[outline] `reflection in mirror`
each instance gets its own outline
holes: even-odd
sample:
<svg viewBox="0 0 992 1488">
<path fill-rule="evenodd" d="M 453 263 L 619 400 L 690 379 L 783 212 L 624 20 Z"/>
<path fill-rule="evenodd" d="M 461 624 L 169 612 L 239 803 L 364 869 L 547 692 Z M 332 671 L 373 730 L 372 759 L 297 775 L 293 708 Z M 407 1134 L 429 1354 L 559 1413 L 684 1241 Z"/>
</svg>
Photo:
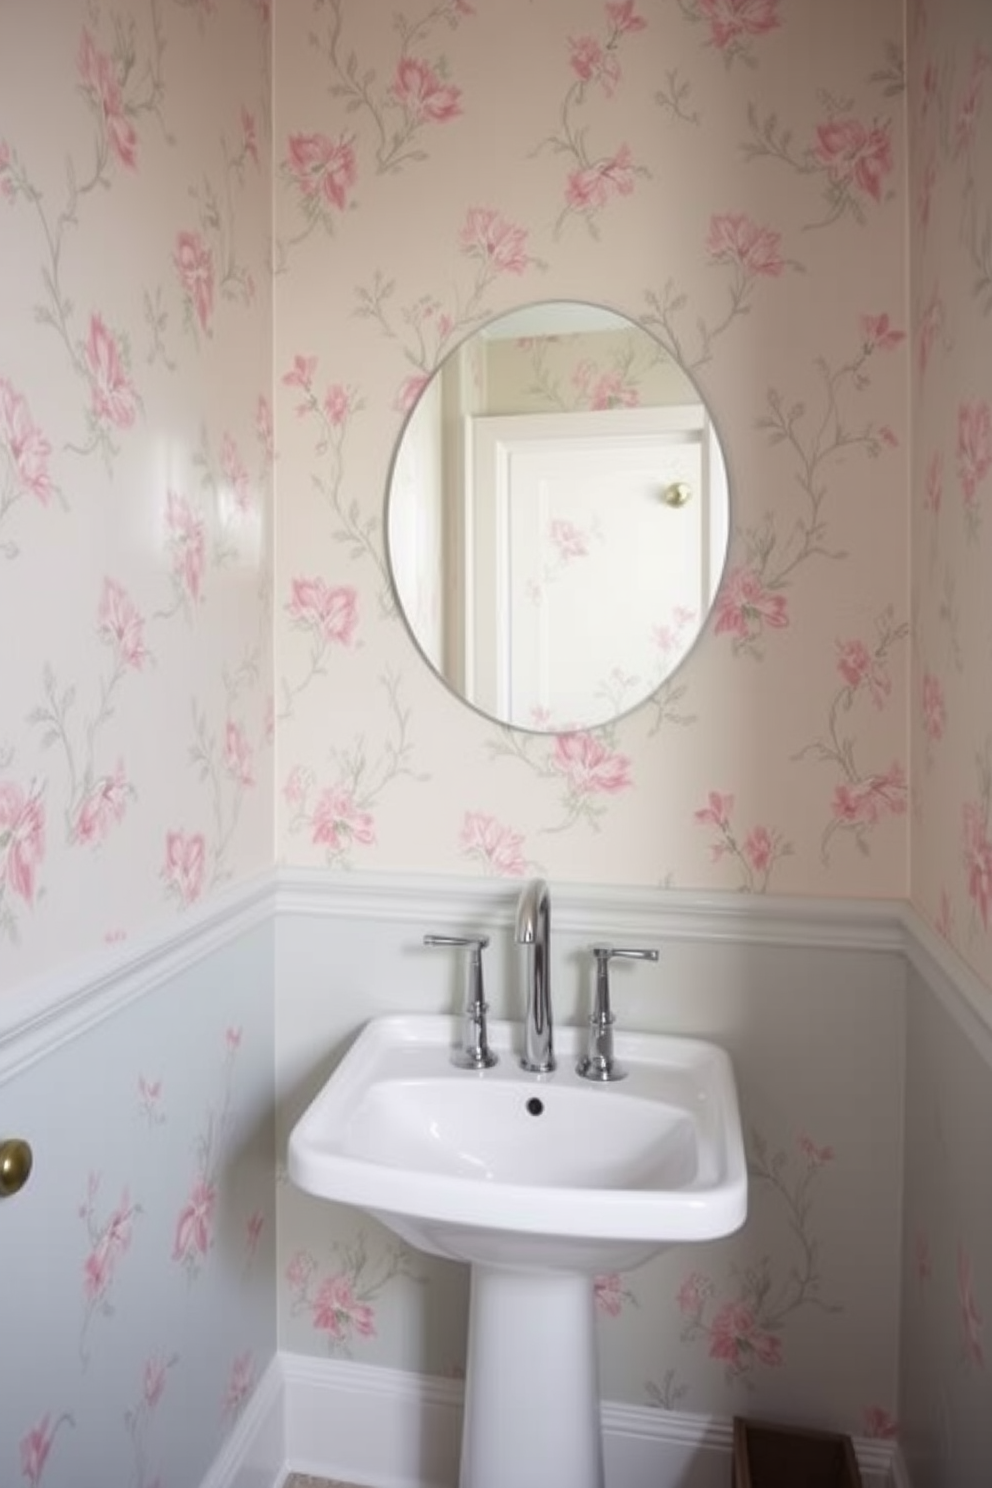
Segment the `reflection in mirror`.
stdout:
<svg viewBox="0 0 992 1488">
<path fill-rule="evenodd" d="M 652 695 L 682 661 L 700 632 L 715 598 L 728 547 L 729 507 L 726 467 L 710 417 L 693 383 L 649 333 L 615 312 L 579 302 L 548 302 L 521 309 L 489 323 L 457 347 L 427 383 L 401 434 L 391 471 L 386 522 L 389 562 L 399 606 L 424 657 L 452 689 L 478 710 L 505 724 L 542 733 L 586 729 L 612 721 Z"/>
</svg>

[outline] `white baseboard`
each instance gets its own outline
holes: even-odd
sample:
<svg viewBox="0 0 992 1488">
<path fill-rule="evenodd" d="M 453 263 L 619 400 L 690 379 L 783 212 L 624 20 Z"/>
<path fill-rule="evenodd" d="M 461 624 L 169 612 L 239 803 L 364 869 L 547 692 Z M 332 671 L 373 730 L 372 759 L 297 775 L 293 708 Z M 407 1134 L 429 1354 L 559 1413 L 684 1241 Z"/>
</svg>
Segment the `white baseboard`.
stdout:
<svg viewBox="0 0 992 1488">
<path fill-rule="evenodd" d="M 286 1407 L 283 1361 L 277 1353 L 259 1382 L 230 1435 L 199 1488 L 276 1488 L 282 1483 L 287 1455 L 285 1433 Z"/>
<path fill-rule="evenodd" d="M 462 1402 L 461 1383 L 391 1369 L 285 1353 L 276 1357 L 223 1453 L 200 1488 L 277 1488 L 285 1472 L 291 1471 L 390 1488 L 455 1488 L 458 1479 Z M 693 1488 L 726 1488 L 732 1447 L 732 1425 L 730 1420 L 605 1402 L 601 1411 L 608 1488 L 676 1488 L 691 1481 Z M 903 1464 L 891 1443 L 856 1439 L 854 1445 L 866 1488 L 910 1488 Z"/>
</svg>

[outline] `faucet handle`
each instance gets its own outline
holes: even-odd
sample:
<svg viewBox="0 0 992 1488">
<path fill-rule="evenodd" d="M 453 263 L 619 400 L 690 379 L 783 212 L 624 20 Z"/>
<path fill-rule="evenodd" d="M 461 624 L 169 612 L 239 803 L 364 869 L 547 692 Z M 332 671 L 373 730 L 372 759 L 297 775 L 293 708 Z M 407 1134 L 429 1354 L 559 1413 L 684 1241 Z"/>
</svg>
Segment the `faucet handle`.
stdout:
<svg viewBox="0 0 992 1488">
<path fill-rule="evenodd" d="M 579 1076 L 596 1081 L 615 1081 L 625 1078 L 626 1071 L 614 1056 L 613 1025 L 615 1021 L 610 1002 L 609 961 L 618 958 L 657 961 L 659 954 L 655 948 L 623 948 L 605 944 L 599 944 L 589 947 L 596 961 L 596 994 L 594 1011 L 590 1019 L 588 1051 L 578 1062 L 576 1069 Z"/>
<path fill-rule="evenodd" d="M 470 952 L 468 991 L 463 1017 L 463 1034 L 461 1046 L 452 1053 L 452 1061 L 457 1067 L 479 1070 L 490 1068 L 497 1063 L 498 1057 L 488 1046 L 487 1016 L 488 1008 L 484 993 L 482 952 L 490 944 L 488 935 L 466 936 L 455 936 L 439 934 L 425 934 L 423 941 L 425 946 L 467 948 Z"/>
</svg>

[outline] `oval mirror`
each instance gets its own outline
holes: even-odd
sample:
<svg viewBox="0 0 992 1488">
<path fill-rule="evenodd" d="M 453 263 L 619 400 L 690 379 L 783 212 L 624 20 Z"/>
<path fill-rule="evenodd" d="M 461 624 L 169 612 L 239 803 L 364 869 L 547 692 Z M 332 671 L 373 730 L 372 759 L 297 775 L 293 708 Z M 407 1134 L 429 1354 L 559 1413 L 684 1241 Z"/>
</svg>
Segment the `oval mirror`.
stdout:
<svg viewBox="0 0 992 1488">
<path fill-rule="evenodd" d="M 646 329 L 599 305 L 557 301 L 531 305 L 488 322 L 454 349 L 426 384 L 404 425 L 391 466 L 387 507 L 387 556 L 398 604 L 419 650 L 448 686 L 475 708 L 502 724 L 537 732 L 585 730 L 614 720 L 651 696 L 683 660 L 704 625 L 720 581 L 729 539 L 729 499 L 726 466 L 710 416 L 691 380 Z"/>
</svg>

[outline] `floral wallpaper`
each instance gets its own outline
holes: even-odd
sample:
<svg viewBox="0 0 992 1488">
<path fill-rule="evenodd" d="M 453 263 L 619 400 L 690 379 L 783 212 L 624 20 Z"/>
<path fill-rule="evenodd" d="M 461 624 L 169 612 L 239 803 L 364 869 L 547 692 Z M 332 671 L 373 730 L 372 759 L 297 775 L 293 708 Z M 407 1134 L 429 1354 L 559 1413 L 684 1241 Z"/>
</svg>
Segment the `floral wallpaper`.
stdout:
<svg viewBox="0 0 992 1488">
<path fill-rule="evenodd" d="M 0 289 L 0 626 L 7 638 L 0 717 L 0 982 L 14 984 L 162 920 L 271 862 L 271 471 L 274 456 L 270 366 L 269 183 L 270 45 L 268 5 L 151 0 L 61 4 L 57 19 L 4 0 L 0 7 L 0 217 L 5 267 Z"/>
<path fill-rule="evenodd" d="M 989 625 L 987 506 L 992 485 L 992 206 L 992 16 L 985 5 L 964 0 L 945 5 L 914 0 L 907 6 L 911 383 L 912 666 L 910 728 L 913 791 L 911 900 L 937 935 L 978 973 L 984 988 L 992 981 L 992 702 L 986 680 Z M 906 1193 L 903 1244 L 902 1446 L 914 1484 L 972 1488 L 992 1474 L 992 1436 L 988 1423 L 986 1321 L 992 1301 L 990 1196 L 974 1141 L 987 1124 L 990 1052 L 984 1032 L 957 1023 L 911 980 L 906 1095 Z"/>
<path fill-rule="evenodd" d="M 520 6 L 509 26 L 505 6 L 480 0 L 400 7 L 391 19 L 346 0 L 318 0 L 276 15 L 275 218 L 275 399 L 279 422 L 278 553 L 274 592 L 279 854 L 298 865 L 517 875 L 539 869 L 554 879 L 790 893 L 901 896 L 906 892 L 909 794 L 905 725 L 908 668 L 906 368 L 902 18 L 900 5 L 747 4 L 617 0 Z M 704 637 L 677 674 L 623 721 L 578 734 L 512 735 L 461 707 L 423 664 L 393 608 L 382 536 L 391 452 L 411 403 L 445 354 L 484 319 L 542 297 L 599 301 L 641 323 L 697 382 L 715 417 L 730 469 L 732 531 L 727 574 Z M 623 666 L 609 684 L 624 697 Z"/>
</svg>

